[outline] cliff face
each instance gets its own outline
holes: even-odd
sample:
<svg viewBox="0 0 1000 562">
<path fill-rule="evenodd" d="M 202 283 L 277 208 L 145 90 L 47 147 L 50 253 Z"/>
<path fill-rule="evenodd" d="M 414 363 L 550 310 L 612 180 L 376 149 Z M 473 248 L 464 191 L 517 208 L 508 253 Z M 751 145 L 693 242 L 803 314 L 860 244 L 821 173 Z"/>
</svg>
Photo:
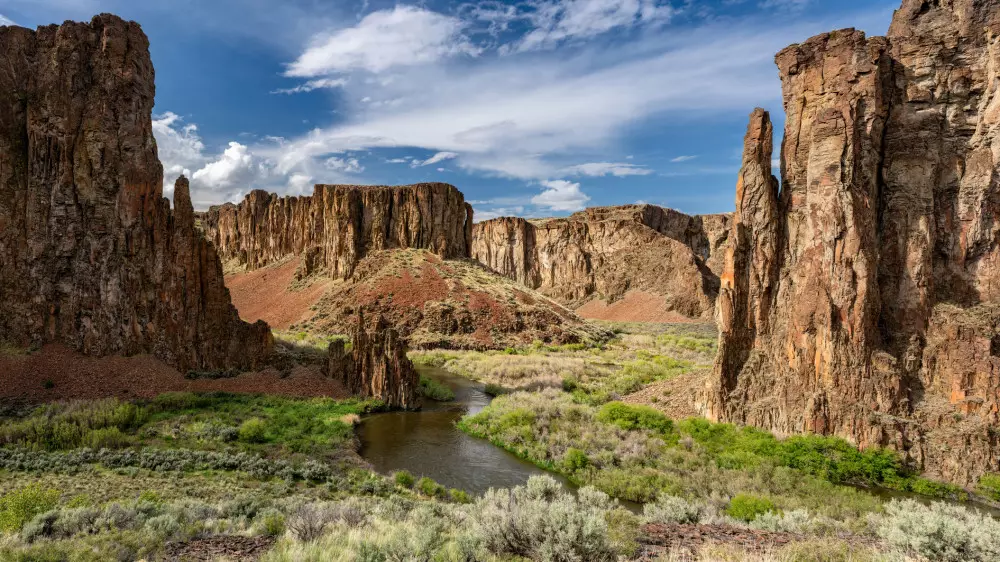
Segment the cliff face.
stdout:
<svg viewBox="0 0 1000 562">
<path fill-rule="evenodd" d="M 249 325 L 239 320 L 223 282 L 221 266 L 214 249 L 196 231 L 186 179 L 177 182 L 174 212 L 162 195 L 162 173 L 150 124 L 155 81 L 146 38 L 138 25 L 103 14 L 86 23 L 69 23 L 38 28 L 0 27 L 0 50 L 4 62 L 0 77 L 0 338 L 26 345 L 59 342 L 91 355 L 152 353 L 178 368 L 255 367 L 270 351 L 271 337 L 266 324 Z"/>
<path fill-rule="evenodd" d="M 618 207 L 591 208 L 566 218 L 535 221 L 506 217 L 477 223 L 473 228 L 472 257 L 505 276 L 518 281 L 574 308 L 596 298 L 615 301 L 631 290 L 647 291 L 663 297 L 667 308 L 690 317 L 707 316 L 712 309 L 719 282 L 711 267 L 721 265 L 718 256 L 728 237 L 728 215 L 693 217 L 671 210 L 649 205 L 633 205 Z"/>
<path fill-rule="evenodd" d="M 372 186 L 316 185 L 312 196 L 282 197 L 259 190 L 252 191 L 239 205 L 228 204 L 210 209 L 203 218 L 206 236 L 214 242 L 223 259 L 254 269 L 276 262 L 289 255 L 305 255 L 314 268 L 324 268 L 332 277 L 344 279 L 350 277 L 359 261 L 370 253 L 384 249 L 405 248 L 428 249 L 446 259 L 468 257 L 472 223 L 472 210 L 455 186 L 441 183 L 427 183 L 404 186 Z"/>
<path fill-rule="evenodd" d="M 388 324 L 383 316 L 376 314 L 368 321 L 359 312 L 353 333 L 352 353 L 347 355 L 343 340 L 332 341 L 329 347 L 327 372 L 329 376 L 339 379 L 353 394 L 382 400 L 389 408 L 416 409 L 420 407 L 419 377 L 413 365 L 406 355 L 406 346 L 395 329 Z"/>
<path fill-rule="evenodd" d="M 706 401 L 706 412 L 713 418 L 761 426 L 783 433 L 810 431 L 845 436 L 862 446 L 889 445 L 904 451 L 933 474 L 966 484 L 987 470 L 999 470 L 996 440 L 988 429 L 998 422 L 997 331 L 1000 189 L 998 182 L 1000 99 L 996 92 L 1000 3 L 995 0 L 956 0 L 946 3 L 906 0 L 896 13 L 887 39 L 847 29 L 814 37 L 777 54 L 787 117 L 782 152 L 782 181 L 780 195 L 770 177 L 766 113 L 754 112 L 747 136 L 729 252 L 719 301 L 720 351 Z"/>
</svg>

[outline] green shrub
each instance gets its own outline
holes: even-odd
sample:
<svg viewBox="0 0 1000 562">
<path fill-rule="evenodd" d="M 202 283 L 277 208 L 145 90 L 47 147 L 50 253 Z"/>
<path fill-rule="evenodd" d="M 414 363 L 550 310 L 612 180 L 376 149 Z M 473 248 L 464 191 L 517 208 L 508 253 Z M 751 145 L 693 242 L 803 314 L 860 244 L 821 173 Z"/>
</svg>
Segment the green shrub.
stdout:
<svg viewBox="0 0 1000 562">
<path fill-rule="evenodd" d="M 680 497 L 669 495 L 661 495 L 655 502 L 644 504 L 643 509 L 643 516 L 646 522 L 653 523 L 694 524 L 699 523 L 706 513 L 704 506 L 692 503 Z"/>
<path fill-rule="evenodd" d="M 570 447 L 565 453 L 563 459 L 563 465 L 568 472 L 572 473 L 583 469 L 590 465 L 590 461 L 585 452 L 579 449 Z"/>
<path fill-rule="evenodd" d="M 725 511 L 726 515 L 742 521 L 750 522 L 755 520 L 759 516 L 767 513 L 776 511 L 775 505 L 768 499 L 746 494 L 738 494 L 730 500 L 729 504 Z"/>
<path fill-rule="evenodd" d="M 454 392 L 447 386 L 435 380 L 422 376 L 420 379 L 420 391 L 423 396 L 432 400 L 445 402 L 454 400 L 455 396 Z"/>
<path fill-rule="evenodd" d="M 414 476 L 409 472 L 405 470 L 394 472 L 393 477 L 396 484 L 404 488 L 409 489 L 413 488 L 415 481 Z"/>
<path fill-rule="evenodd" d="M 972 562 L 1000 560 L 1000 522 L 985 514 L 958 506 L 937 502 L 927 506 L 912 500 L 892 500 L 886 507 L 885 515 L 879 519 L 876 525 L 876 533 L 890 545 L 929 560 L 948 562 L 968 561 Z"/>
<path fill-rule="evenodd" d="M 994 501 L 1000 502 L 1000 474 L 994 473 L 988 473 L 980 477 L 977 487 L 977 491 L 984 496 Z"/>
<path fill-rule="evenodd" d="M 272 508 L 268 508 L 260 512 L 257 517 L 258 525 L 261 533 L 267 536 L 277 537 L 283 534 L 286 528 L 285 519 L 284 515 L 279 511 Z"/>
<path fill-rule="evenodd" d="M 599 421 L 616 425 L 624 430 L 646 429 L 651 430 L 663 436 L 671 436 L 674 432 L 673 422 L 662 413 L 650 407 L 625 404 L 621 402 L 611 402 L 601 407 L 597 417 Z"/>
<path fill-rule="evenodd" d="M 453 488 L 448 491 L 448 495 L 451 500 L 456 503 L 466 504 L 471 502 L 471 498 L 467 492 L 463 490 Z"/>
<path fill-rule="evenodd" d="M 32 484 L 0 497 L 0 531 L 17 532 L 23 526 L 37 515 L 53 509 L 57 504 L 61 494 L 57 489 L 45 489 L 37 484 Z"/>
<path fill-rule="evenodd" d="M 485 385 L 483 392 L 487 395 L 494 397 L 509 393 L 509 391 L 502 386 L 494 383 L 489 383 Z"/>
<path fill-rule="evenodd" d="M 436 497 L 445 494 L 445 488 L 430 478 L 425 476 L 420 478 L 416 483 L 416 490 L 423 495 L 429 497 Z"/>
<path fill-rule="evenodd" d="M 264 421 L 258 418 L 252 418 L 242 423 L 239 430 L 239 436 L 240 440 L 249 443 L 253 443 L 257 444 L 266 442 L 266 425 Z"/>
</svg>

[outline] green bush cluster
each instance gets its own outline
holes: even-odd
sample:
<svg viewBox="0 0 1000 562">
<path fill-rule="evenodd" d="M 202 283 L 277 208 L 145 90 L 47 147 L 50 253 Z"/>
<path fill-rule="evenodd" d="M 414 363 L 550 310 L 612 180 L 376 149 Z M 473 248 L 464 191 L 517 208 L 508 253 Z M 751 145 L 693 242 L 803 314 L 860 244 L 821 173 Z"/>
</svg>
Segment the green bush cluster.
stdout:
<svg viewBox="0 0 1000 562">
<path fill-rule="evenodd" d="M 123 433 L 141 425 L 146 420 L 147 412 L 134 404 L 111 399 L 97 401 L 57 403 L 40 406 L 29 417 L 15 421 L 8 421 L 0 425 L 0 445 L 18 447 L 36 450 L 52 450 L 69 449 L 84 446 L 120 447 L 129 445 L 132 441 Z"/>
<path fill-rule="evenodd" d="M 449 387 L 433 379 L 421 375 L 419 384 L 421 394 L 425 397 L 435 401 L 446 402 L 454 400 L 455 394 Z"/>
<path fill-rule="evenodd" d="M 747 522 L 753 521 L 762 515 L 778 511 L 773 502 L 768 499 L 747 494 L 738 494 L 730 500 L 725 512 L 729 516 L 735 519 Z"/>
<path fill-rule="evenodd" d="M 9 532 L 18 532 L 28 522 L 38 514 L 51 510 L 59 501 L 61 494 L 57 489 L 44 489 L 39 485 L 33 484 L 11 492 L 0 498 L 0 531 Z"/>
<path fill-rule="evenodd" d="M 597 419 L 602 422 L 612 424 L 626 430 L 633 430 L 644 429 L 652 431 L 670 440 L 676 440 L 673 421 L 657 410 L 646 406 L 625 404 L 621 402 L 612 402 L 602 406 L 598 412 Z"/>
</svg>

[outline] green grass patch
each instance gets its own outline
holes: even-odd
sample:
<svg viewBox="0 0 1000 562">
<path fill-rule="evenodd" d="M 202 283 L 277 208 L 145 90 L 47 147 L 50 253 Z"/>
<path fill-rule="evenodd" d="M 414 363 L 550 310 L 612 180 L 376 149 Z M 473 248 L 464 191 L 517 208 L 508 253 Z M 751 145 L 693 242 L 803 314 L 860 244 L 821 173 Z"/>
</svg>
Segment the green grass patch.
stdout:
<svg viewBox="0 0 1000 562">
<path fill-rule="evenodd" d="M 446 402 L 454 400 L 455 394 L 449 387 L 433 379 L 424 376 L 420 376 L 420 391 L 423 396 L 432 400 L 442 402 Z"/>
</svg>

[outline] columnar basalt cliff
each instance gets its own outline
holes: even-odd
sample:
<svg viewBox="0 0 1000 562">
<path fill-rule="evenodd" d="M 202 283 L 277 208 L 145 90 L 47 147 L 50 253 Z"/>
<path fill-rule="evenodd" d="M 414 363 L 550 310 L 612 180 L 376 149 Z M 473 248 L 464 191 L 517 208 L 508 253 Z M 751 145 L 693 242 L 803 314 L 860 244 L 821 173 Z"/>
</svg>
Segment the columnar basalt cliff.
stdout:
<svg viewBox="0 0 1000 562">
<path fill-rule="evenodd" d="M 1000 470 L 1000 448 L 993 430 L 1000 421 L 1000 335 L 1000 266 L 1000 133 L 1000 96 L 996 90 L 1000 58 L 1000 2 L 995 0 L 905 1 L 894 16 L 888 37 L 871 37 L 852 29 L 823 34 L 777 54 L 787 117 L 782 152 L 782 180 L 780 194 L 770 176 L 767 114 L 755 111 L 748 131 L 729 251 L 719 300 L 720 350 L 706 400 L 706 413 L 713 418 L 761 426 L 783 433 L 808 431 L 841 435 L 863 446 L 895 446 L 937 476 L 968 485 L 984 472 Z"/>
<path fill-rule="evenodd" d="M 32 29 L 0 26 L 0 229 L 0 339 L 25 345 L 59 342 L 91 355 L 152 353 L 179 369 L 257 366 L 270 351 L 271 335 L 266 324 L 249 325 L 240 321 L 231 304 L 216 251 L 197 233 L 186 179 L 177 181 L 174 212 L 162 194 L 162 172 L 150 123 L 154 97 L 154 75 L 146 37 L 138 25 L 103 14 L 86 23 L 69 23 Z"/>
<path fill-rule="evenodd" d="M 594 298 L 613 302 L 632 290 L 654 293 L 664 299 L 666 308 L 689 317 L 710 316 L 718 288 L 718 277 L 713 268 L 721 269 L 721 255 L 728 236 L 728 215 L 692 217 L 673 210 L 650 205 L 631 205 L 616 207 L 590 208 L 564 219 L 529 220 L 507 217 L 477 223 L 473 229 L 472 256 L 494 270 L 576 309 Z"/>
<path fill-rule="evenodd" d="M 281 260 L 290 255 L 309 255 L 314 267 L 323 267 L 331 277 L 345 279 L 351 276 L 359 261 L 370 253 L 386 249 L 404 248 L 427 249 L 446 259 L 468 257 L 472 224 L 472 210 L 456 187 L 442 183 L 425 183 L 403 186 L 316 185 L 312 196 L 284 197 L 258 190 L 253 191 L 238 205 L 228 204 L 212 208 L 202 217 L 207 237 L 214 242 L 224 260 L 255 269 Z"/>
<path fill-rule="evenodd" d="M 380 399 L 391 408 L 415 409 L 420 407 L 419 386 L 419 377 L 413 365 L 406 355 L 406 346 L 398 333 L 381 314 L 370 315 L 367 321 L 363 313 L 359 313 L 355 324 L 351 355 L 347 354 L 343 340 L 335 340 L 329 344 L 327 372 L 329 376 L 339 379 L 355 395 Z"/>
</svg>

